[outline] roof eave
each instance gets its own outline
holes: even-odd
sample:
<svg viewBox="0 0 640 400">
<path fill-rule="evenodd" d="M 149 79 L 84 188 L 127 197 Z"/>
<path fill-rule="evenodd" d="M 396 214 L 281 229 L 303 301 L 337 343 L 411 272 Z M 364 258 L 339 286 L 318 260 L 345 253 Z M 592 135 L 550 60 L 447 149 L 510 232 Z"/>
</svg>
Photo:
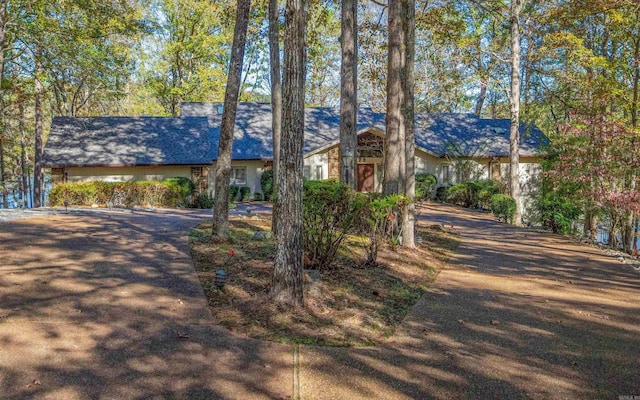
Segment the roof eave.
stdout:
<svg viewBox="0 0 640 400">
<path fill-rule="evenodd" d="M 324 151 L 340 144 L 340 140 L 338 139 L 316 149 L 310 151 L 304 154 L 304 158 L 320 153 Z M 386 136 L 384 132 L 375 126 L 371 125 L 358 131 L 357 136 L 367 132 L 372 133 L 383 138 Z M 440 156 L 436 153 L 423 147 L 416 144 L 415 147 L 420 150 L 426 153 L 435 157 L 439 157 Z"/>
<path fill-rule="evenodd" d="M 207 166 L 211 163 L 136 163 L 130 164 L 126 163 L 118 164 L 89 164 L 67 163 L 44 163 L 42 168 L 94 168 L 107 167 L 112 168 L 119 167 L 117 168 L 132 167 L 159 167 L 166 166 L 164 167 L 179 166 Z"/>
</svg>

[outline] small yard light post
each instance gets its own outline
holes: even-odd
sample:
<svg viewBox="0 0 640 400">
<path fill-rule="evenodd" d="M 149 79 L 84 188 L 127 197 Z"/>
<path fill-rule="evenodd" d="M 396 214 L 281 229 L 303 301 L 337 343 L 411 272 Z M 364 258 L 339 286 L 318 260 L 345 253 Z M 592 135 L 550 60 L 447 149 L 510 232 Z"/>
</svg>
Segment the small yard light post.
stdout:
<svg viewBox="0 0 640 400">
<path fill-rule="evenodd" d="M 226 281 L 226 271 L 222 269 L 218 269 L 215 273 L 215 277 L 214 284 L 218 290 L 222 290 L 224 288 Z"/>
<path fill-rule="evenodd" d="M 350 183 L 350 167 L 352 162 L 353 156 L 353 154 L 348 150 L 342 153 L 342 157 L 344 172 L 344 178 L 345 176 L 344 183 L 347 185 L 351 184 Z"/>
</svg>

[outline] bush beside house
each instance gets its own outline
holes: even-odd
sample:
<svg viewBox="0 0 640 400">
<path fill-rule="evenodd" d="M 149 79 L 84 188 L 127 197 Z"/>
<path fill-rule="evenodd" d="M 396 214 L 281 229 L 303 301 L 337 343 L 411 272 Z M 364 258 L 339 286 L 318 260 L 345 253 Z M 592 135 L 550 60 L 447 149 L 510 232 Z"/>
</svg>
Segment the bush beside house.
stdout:
<svg viewBox="0 0 640 400">
<path fill-rule="evenodd" d="M 275 189 L 274 180 L 274 174 L 272 169 L 263 172 L 261 176 L 260 181 L 262 191 L 265 201 L 272 201 L 274 194 Z"/>
<path fill-rule="evenodd" d="M 457 184 L 452 186 L 447 189 L 447 200 L 451 203 L 470 208 L 491 209 L 491 197 L 496 194 L 500 193 L 500 183 L 495 180 L 478 180 Z"/>
<path fill-rule="evenodd" d="M 433 174 L 425 173 L 415 173 L 415 197 L 417 201 L 422 200 L 426 200 L 430 198 L 432 193 L 435 188 L 437 184 L 437 178 Z"/>
<path fill-rule="evenodd" d="M 102 206 L 121 207 L 148 206 L 169 207 L 186 206 L 195 187 L 191 181 L 185 178 L 171 178 L 164 181 L 111 182 L 85 182 L 57 184 L 49 194 L 49 201 L 51 206 L 62 206 L 66 205 L 83 206 Z"/>
<path fill-rule="evenodd" d="M 512 224 L 514 219 L 515 214 L 516 206 L 515 200 L 510 196 L 502 194 L 496 194 L 491 197 L 491 209 L 493 213 L 500 221 L 510 223 Z"/>
<path fill-rule="evenodd" d="M 251 199 L 251 189 L 247 186 L 243 186 L 239 188 L 240 200 L 243 202 L 249 202 Z"/>
</svg>

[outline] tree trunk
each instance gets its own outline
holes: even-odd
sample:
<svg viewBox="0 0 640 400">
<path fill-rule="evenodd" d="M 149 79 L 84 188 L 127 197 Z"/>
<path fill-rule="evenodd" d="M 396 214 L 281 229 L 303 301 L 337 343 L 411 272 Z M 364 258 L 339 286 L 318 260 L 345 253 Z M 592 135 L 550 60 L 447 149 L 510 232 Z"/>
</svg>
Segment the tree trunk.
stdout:
<svg viewBox="0 0 640 400">
<path fill-rule="evenodd" d="M 383 190 L 385 194 L 391 194 L 404 192 L 405 152 L 404 153 L 405 129 L 404 118 L 402 110 L 404 103 L 403 96 L 404 92 L 402 82 L 404 36 L 402 20 L 402 11 L 401 0 L 390 0 L 388 7 L 388 27 L 389 31 L 387 85 L 387 106 L 384 169 L 384 175 Z"/>
<path fill-rule="evenodd" d="M 27 189 L 31 195 L 33 192 L 32 187 L 32 185 L 31 187 L 32 177 L 31 175 L 28 171 L 27 173 L 28 181 Z M 34 203 L 33 197 L 31 196 L 31 200 L 30 207 L 32 208 L 35 206 Z"/>
<path fill-rule="evenodd" d="M 42 71 L 40 59 L 40 51 L 38 50 L 35 55 L 35 69 L 34 73 L 35 89 L 34 95 L 35 101 L 35 143 L 34 166 L 33 202 L 34 209 L 42 206 L 43 172 L 41 161 L 43 153 L 43 108 L 42 104 L 43 88 L 41 80 Z"/>
<path fill-rule="evenodd" d="M 6 37 L 7 15 L 7 0 L 0 0 L 0 89 L 3 81 L 4 75 L 5 61 L 4 59 L 6 43 Z"/>
<path fill-rule="evenodd" d="M 622 237 L 623 250 L 631 255 L 631 251 L 635 249 L 634 242 L 635 244 L 635 226 L 634 224 L 636 215 L 632 212 L 628 212 L 626 216 L 623 218 Z M 629 188 L 631 192 L 636 192 L 636 171 L 632 171 L 631 175 Z"/>
<path fill-rule="evenodd" d="M 635 131 L 638 124 L 638 96 L 640 76 L 640 38 L 635 38 L 634 43 L 634 63 L 633 88 L 631 110 L 631 122 L 632 130 Z M 636 250 L 636 225 L 635 227 L 636 215 L 633 213 L 629 213 L 624 222 L 623 233 L 623 247 L 625 252 L 631 253 L 631 250 Z M 630 190 L 635 192 L 636 186 L 637 173 L 634 169 L 631 174 L 630 181 Z M 640 8 L 636 14 L 636 18 L 640 18 Z M 638 146 L 633 138 L 633 147 Z"/>
<path fill-rule="evenodd" d="M 583 228 L 583 237 L 588 238 L 591 242 L 595 243 L 597 238 L 597 218 L 594 212 L 590 211 L 586 211 L 585 216 L 585 220 Z"/>
<path fill-rule="evenodd" d="M 520 101 L 520 55 L 521 51 L 520 44 L 520 16 L 522 8 L 522 0 L 511 0 L 510 30 L 511 36 L 511 90 L 509 100 L 510 106 L 510 193 L 516 204 L 516 209 L 514 217 L 515 225 L 522 226 L 522 201 L 520 191 L 519 166 L 519 123 Z"/>
<path fill-rule="evenodd" d="M 358 187 L 356 166 L 357 152 L 357 0 L 342 0 L 341 43 L 342 54 L 341 75 L 340 120 L 340 153 L 339 162 L 340 180 L 354 190 Z M 351 154 L 351 157 L 345 157 L 344 154 Z"/>
<path fill-rule="evenodd" d="M 1 0 L 0 3 L 0 90 L 2 90 L 3 83 L 5 62 L 4 58 L 5 48 L 6 29 L 7 1 L 5 0 Z M 2 186 L 3 200 L 3 207 L 8 209 L 8 190 L 6 186 L 6 182 L 4 156 L 4 140 L 0 135 L 0 185 Z M 4 109 L 2 115 L 4 120 Z"/>
<path fill-rule="evenodd" d="M 27 168 L 26 151 L 25 128 L 25 120 L 24 105 L 21 100 L 18 104 L 19 110 L 19 120 L 20 142 L 20 158 L 21 176 L 24 207 L 27 208 L 29 207 L 28 172 Z"/>
<path fill-rule="evenodd" d="M 3 204 L 3 208 L 8 209 L 8 189 L 6 185 L 6 181 L 4 155 L 4 141 L 2 136 L 0 136 L 0 186 L 2 186 Z"/>
<path fill-rule="evenodd" d="M 487 92 L 487 81 L 484 77 L 479 84 L 481 84 L 480 93 L 476 102 L 474 114 L 478 117 L 480 117 L 486 96 Z"/>
<path fill-rule="evenodd" d="M 637 251 L 638 249 L 638 238 L 640 234 L 640 217 L 639 219 L 637 215 L 635 218 L 634 225 L 634 233 L 633 246 L 633 250 Z"/>
<path fill-rule="evenodd" d="M 619 249 L 619 244 L 617 234 L 619 230 L 619 217 L 611 211 L 610 216 L 610 228 L 608 242 L 609 246 L 615 249 Z"/>
<path fill-rule="evenodd" d="M 640 38 L 636 38 L 634 44 L 634 65 L 633 88 L 631 112 L 631 125 L 634 130 L 638 125 L 638 102 L 639 94 L 640 68 Z M 640 18 L 640 14 L 638 17 Z"/>
<path fill-rule="evenodd" d="M 279 26 L 279 13 L 277 0 L 269 0 L 269 39 L 270 61 L 271 93 L 272 117 L 273 153 L 273 182 L 276 183 L 278 179 L 280 154 L 280 145 L 282 125 L 282 91 L 280 65 Z M 277 234 L 277 221 L 278 205 L 277 196 L 275 196 L 272 213 L 272 232 Z"/>
<path fill-rule="evenodd" d="M 403 226 L 403 246 L 412 248 L 415 247 L 415 136 L 415 106 L 414 102 L 415 82 L 415 1 L 411 0 L 402 1 L 404 28 L 404 80 L 403 112 L 405 128 L 405 180 L 404 195 L 412 200 L 405 210 Z"/>
<path fill-rule="evenodd" d="M 281 148 L 278 182 L 278 199 L 277 244 L 270 296 L 272 300 L 277 306 L 289 308 L 303 305 L 302 275 L 303 271 L 302 222 L 302 208 L 304 116 L 306 53 L 306 23 L 308 11 L 308 0 L 287 0 L 285 39 L 283 94 L 283 110 Z"/>
<path fill-rule="evenodd" d="M 496 93 L 493 89 L 490 93 L 490 111 L 491 119 L 496 119 L 497 117 L 497 101 L 498 101 Z"/>
<path fill-rule="evenodd" d="M 635 234 L 634 229 L 634 217 L 632 213 L 627 213 L 622 219 L 623 222 L 621 231 L 621 235 L 623 251 L 631 255 L 631 250 L 633 249 L 634 239 Z"/>
<path fill-rule="evenodd" d="M 229 204 L 229 190 L 231 170 L 231 161 L 235 121 L 242 71 L 251 0 L 238 0 L 236 18 L 227 83 L 225 92 L 224 107 L 222 118 L 217 160 L 216 163 L 213 224 L 212 239 L 219 241 L 229 240 L 228 208 Z"/>
</svg>

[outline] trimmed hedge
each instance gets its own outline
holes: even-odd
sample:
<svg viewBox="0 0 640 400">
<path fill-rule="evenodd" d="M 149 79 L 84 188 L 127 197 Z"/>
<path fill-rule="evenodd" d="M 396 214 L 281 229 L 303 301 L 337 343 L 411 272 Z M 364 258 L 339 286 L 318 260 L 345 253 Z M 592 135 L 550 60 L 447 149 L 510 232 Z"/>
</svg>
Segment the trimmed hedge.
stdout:
<svg viewBox="0 0 640 400">
<path fill-rule="evenodd" d="M 429 199 L 434 189 L 437 184 L 437 178 L 433 174 L 425 173 L 416 173 L 415 176 L 415 196 L 416 200 L 424 200 Z"/>
<path fill-rule="evenodd" d="M 81 206 L 103 205 L 113 207 L 153 206 L 166 207 L 183 206 L 187 204 L 187 197 L 192 193 L 191 186 L 186 181 L 190 181 L 185 178 L 171 178 L 164 181 L 113 182 L 84 182 L 57 184 L 49 194 L 49 202 L 51 206 L 63 206 L 66 200 L 68 205 Z"/>
<path fill-rule="evenodd" d="M 192 208 L 205 209 L 212 209 L 214 204 L 214 200 L 212 196 L 211 196 L 207 193 L 201 193 L 196 196 L 195 196 L 191 205 Z"/>
<path fill-rule="evenodd" d="M 270 169 L 263 172 L 260 179 L 261 187 L 265 202 L 266 201 L 272 201 L 274 194 L 275 186 L 273 169 Z"/>
<path fill-rule="evenodd" d="M 240 187 L 238 186 L 231 185 L 229 188 L 229 202 L 234 202 L 238 200 L 238 196 L 240 192 Z"/>
<path fill-rule="evenodd" d="M 469 208 L 474 208 L 491 209 L 491 197 L 500 192 L 500 183 L 495 180 L 479 180 L 453 185 L 447 189 L 447 198 L 449 202 L 458 205 Z"/>
<path fill-rule="evenodd" d="M 454 204 L 465 207 L 469 207 L 471 204 L 471 194 L 466 184 L 455 184 L 447 189 L 447 201 Z"/>
<path fill-rule="evenodd" d="M 435 200 L 441 202 L 446 202 L 448 197 L 448 190 L 449 186 L 441 186 L 436 189 Z"/>
<path fill-rule="evenodd" d="M 496 194 L 491 197 L 491 209 L 493 213 L 500 221 L 509 223 L 513 224 L 516 209 L 516 205 L 515 201 L 511 196 L 500 194 Z"/>
<path fill-rule="evenodd" d="M 246 186 L 243 186 L 239 188 L 240 200 L 243 202 L 247 202 L 251 200 L 251 191 L 250 187 Z"/>
<path fill-rule="evenodd" d="M 172 185 L 175 185 L 179 187 L 184 197 L 186 198 L 191 195 L 195 192 L 195 185 L 190 179 L 183 177 L 171 177 L 173 178 L 168 178 L 161 182 Z"/>
</svg>

